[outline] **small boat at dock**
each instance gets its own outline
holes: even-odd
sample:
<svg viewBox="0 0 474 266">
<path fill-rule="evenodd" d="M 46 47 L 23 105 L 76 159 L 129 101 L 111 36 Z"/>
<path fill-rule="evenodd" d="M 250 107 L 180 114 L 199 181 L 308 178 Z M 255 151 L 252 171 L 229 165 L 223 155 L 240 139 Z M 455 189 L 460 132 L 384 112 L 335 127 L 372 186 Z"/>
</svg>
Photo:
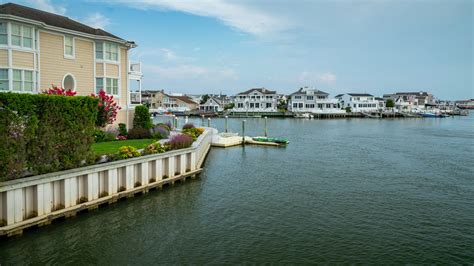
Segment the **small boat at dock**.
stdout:
<svg viewBox="0 0 474 266">
<path fill-rule="evenodd" d="M 289 144 L 289 140 L 285 138 L 281 138 L 265 137 L 253 137 L 252 140 L 260 142 L 270 142 L 280 144 Z"/>
</svg>

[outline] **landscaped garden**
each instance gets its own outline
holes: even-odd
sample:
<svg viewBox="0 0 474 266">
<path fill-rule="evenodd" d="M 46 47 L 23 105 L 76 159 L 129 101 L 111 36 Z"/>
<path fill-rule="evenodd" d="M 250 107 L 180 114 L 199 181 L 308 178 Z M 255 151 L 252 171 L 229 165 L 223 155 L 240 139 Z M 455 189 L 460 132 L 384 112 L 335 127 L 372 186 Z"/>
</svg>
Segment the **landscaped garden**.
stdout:
<svg viewBox="0 0 474 266">
<path fill-rule="evenodd" d="M 190 124 L 185 124 L 181 130 L 176 128 L 170 123 L 153 124 L 147 106 L 136 106 L 132 127 L 128 129 L 126 124 L 114 124 L 120 107 L 115 103 L 113 97 L 108 95 L 103 91 L 96 95 L 86 96 L 75 96 L 74 92 L 54 87 L 38 95 L 9 93 L 0 93 L 0 181 L 19 178 L 74 168 L 100 163 L 187 148 L 204 132 L 204 128 L 197 128 Z"/>
</svg>

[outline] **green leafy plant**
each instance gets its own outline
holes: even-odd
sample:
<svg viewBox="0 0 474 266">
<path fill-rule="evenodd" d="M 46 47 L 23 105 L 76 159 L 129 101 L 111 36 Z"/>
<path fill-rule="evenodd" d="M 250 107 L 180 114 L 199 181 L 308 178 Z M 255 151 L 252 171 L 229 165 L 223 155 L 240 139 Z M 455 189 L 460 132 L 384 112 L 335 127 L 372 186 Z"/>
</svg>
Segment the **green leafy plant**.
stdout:
<svg viewBox="0 0 474 266">
<path fill-rule="evenodd" d="M 164 147 L 158 142 L 156 142 L 149 145 L 144 149 L 144 153 L 146 154 L 150 154 L 163 153 L 166 151 Z"/>
<path fill-rule="evenodd" d="M 183 128 L 182 133 L 188 135 L 192 137 L 193 141 L 197 140 L 198 137 L 202 134 L 202 130 L 199 128 L 187 128 L 189 129 L 184 129 Z"/>
<path fill-rule="evenodd" d="M 20 178 L 26 176 L 47 173 L 79 167 L 88 162 L 93 162 L 95 157 L 91 149 L 94 139 L 95 122 L 97 115 L 98 100 L 91 97 L 76 96 L 70 97 L 59 95 L 0 93 L 0 180 L 6 180 Z"/>
<path fill-rule="evenodd" d="M 346 107 L 345 110 L 348 114 L 349 113 L 351 112 L 351 107 Z"/>
<path fill-rule="evenodd" d="M 133 128 L 138 128 L 149 129 L 153 126 L 150 114 L 148 107 L 141 105 L 140 106 L 136 106 L 135 109 L 133 124 Z"/>
<path fill-rule="evenodd" d="M 131 146 L 122 146 L 121 148 L 120 146 L 118 153 L 117 152 L 118 157 L 122 159 L 126 159 L 130 158 L 137 157 L 141 156 L 141 153 L 137 151 L 137 150 L 135 147 Z"/>
<path fill-rule="evenodd" d="M 132 128 L 134 129 L 130 129 L 128 133 L 128 139 L 147 139 L 152 137 L 149 129 L 141 128 Z"/>
<path fill-rule="evenodd" d="M 395 107 L 395 103 L 393 99 L 387 99 L 386 104 L 385 104 L 387 108 L 391 108 Z"/>
<path fill-rule="evenodd" d="M 127 125 L 123 123 L 119 123 L 118 126 L 119 132 L 119 136 L 128 136 L 128 132 L 126 126 Z"/>
</svg>

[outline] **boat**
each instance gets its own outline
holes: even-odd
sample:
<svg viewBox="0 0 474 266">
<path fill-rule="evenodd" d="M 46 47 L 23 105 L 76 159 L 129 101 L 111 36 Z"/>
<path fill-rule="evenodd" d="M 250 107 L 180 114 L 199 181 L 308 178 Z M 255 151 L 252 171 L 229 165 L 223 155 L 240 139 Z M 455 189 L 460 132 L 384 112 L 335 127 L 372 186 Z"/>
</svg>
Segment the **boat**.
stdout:
<svg viewBox="0 0 474 266">
<path fill-rule="evenodd" d="M 295 113 L 294 116 L 296 118 L 306 118 L 311 119 L 315 117 L 312 114 L 308 113 Z"/>
<path fill-rule="evenodd" d="M 441 118 L 446 117 L 449 115 L 444 115 L 439 113 L 427 112 L 423 113 L 421 113 L 422 118 L 423 117 L 430 118 Z"/>
<path fill-rule="evenodd" d="M 281 144 L 289 144 L 289 140 L 285 138 L 281 138 L 263 137 L 253 137 L 252 140 L 262 142 L 271 142 Z"/>
</svg>

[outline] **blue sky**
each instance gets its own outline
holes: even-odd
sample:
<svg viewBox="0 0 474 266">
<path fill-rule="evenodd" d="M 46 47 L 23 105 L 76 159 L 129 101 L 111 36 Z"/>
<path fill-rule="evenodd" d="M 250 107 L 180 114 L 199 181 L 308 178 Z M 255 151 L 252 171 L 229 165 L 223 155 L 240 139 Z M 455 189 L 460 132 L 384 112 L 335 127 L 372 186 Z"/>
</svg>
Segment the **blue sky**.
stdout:
<svg viewBox="0 0 474 266">
<path fill-rule="evenodd" d="M 470 0 L 439 0 L 401 1 L 379 0 L 350 1 L 286 0 L 239 1 L 219 0 L 186 1 L 170 0 L 108 0 L 80 1 L 42 0 L 38 1 L 26 0 L 19 3 L 62 14 L 108 31 L 126 39 L 135 41 L 139 46 L 131 52 L 131 58 L 142 62 L 144 66 L 144 89 L 164 89 L 170 92 L 197 93 L 222 93 L 232 94 L 253 87 L 265 87 L 289 94 L 302 86 L 312 86 L 333 94 L 347 92 L 368 92 L 377 95 L 399 91 L 416 91 L 427 90 L 444 99 L 474 98 L 474 55 L 473 48 L 474 2 Z"/>
</svg>

